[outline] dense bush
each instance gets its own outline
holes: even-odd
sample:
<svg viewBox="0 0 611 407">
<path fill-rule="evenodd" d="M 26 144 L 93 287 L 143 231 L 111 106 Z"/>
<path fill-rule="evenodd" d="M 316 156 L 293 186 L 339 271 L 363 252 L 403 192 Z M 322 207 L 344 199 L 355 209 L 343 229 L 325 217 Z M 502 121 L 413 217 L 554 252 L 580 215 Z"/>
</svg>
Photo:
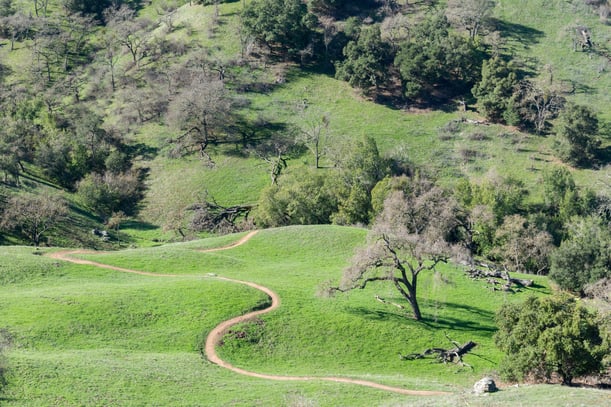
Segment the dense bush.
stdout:
<svg viewBox="0 0 611 407">
<path fill-rule="evenodd" d="M 566 296 L 539 298 L 531 297 L 521 304 L 505 304 L 498 312 L 496 317 L 499 329 L 495 336 L 495 343 L 506 355 L 501 365 L 501 372 L 507 380 L 521 380 L 527 377 L 537 380 L 550 381 L 555 374 L 559 375 L 563 384 L 569 385 L 575 377 L 598 372 L 602 369 L 602 358 L 611 350 L 608 341 L 601 332 L 596 313 L 591 312 L 577 303 L 574 298 Z"/>
<path fill-rule="evenodd" d="M 551 266 L 550 277 L 556 281 L 562 288 L 575 291 L 582 291 L 587 284 L 595 282 L 603 278 L 611 278 L 611 232 L 607 226 L 601 224 L 599 218 L 590 217 L 588 218 L 574 218 L 567 226 L 568 236 L 553 253 Z"/>
</svg>

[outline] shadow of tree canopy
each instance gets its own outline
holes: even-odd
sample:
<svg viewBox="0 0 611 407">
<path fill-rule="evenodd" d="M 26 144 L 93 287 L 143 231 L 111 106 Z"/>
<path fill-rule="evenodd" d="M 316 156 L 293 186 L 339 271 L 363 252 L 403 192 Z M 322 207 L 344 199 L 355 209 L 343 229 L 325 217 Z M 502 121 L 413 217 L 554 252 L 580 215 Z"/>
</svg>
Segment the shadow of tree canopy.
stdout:
<svg viewBox="0 0 611 407">
<path fill-rule="evenodd" d="M 125 153 L 132 157 L 140 157 L 145 160 L 152 160 L 158 154 L 159 150 L 158 148 L 144 143 L 134 143 L 136 144 L 131 144 L 123 146 L 122 149 Z"/>
<path fill-rule="evenodd" d="M 544 32 L 534 28 L 493 18 L 491 20 L 491 24 L 500 34 L 504 38 L 509 38 L 522 44 L 525 46 L 533 45 L 537 43 L 545 36 Z"/>
<path fill-rule="evenodd" d="M 407 304 L 405 311 L 389 311 L 364 307 L 346 307 L 348 313 L 370 320 L 383 321 L 392 321 L 401 323 L 407 321 L 423 325 L 433 330 L 439 330 L 480 331 L 488 333 L 494 333 L 497 329 L 494 323 L 494 312 L 492 311 L 462 304 L 429 300 L 421 300 L 421 308 L 423 311 L 423 319 L 418 322 L 414 321 L 411 315 L 411 312 Z M 452 309 L 454 317 L 445 312 L 438 316 L 431 316 L 432 312 L 435 308 L 440 309 Z M 459 316 L 464 315 L 464 318 Z"/>
<path fill-rule="evenodd" d="M 490 333 L 496 332 L 497 328 L 494 324 L 494 318 L 495 312 L 488 310 L 468 305 L 449 302 L 435 301 L 422 301 L 424 310 L 430 310 L 435 308 L 442 309 L 453 309 L 453 315 L 446 315 L 449 313 L 442 313 L 442 315 L 431 317 L 429 312 L 423 313 L 424 317 L 421 323 L 435 330 L 443 329 L 450 330 L 475 331 L 480 331 Z M 464 318 L 460 317 L 464 314 Z"/>
</svg>

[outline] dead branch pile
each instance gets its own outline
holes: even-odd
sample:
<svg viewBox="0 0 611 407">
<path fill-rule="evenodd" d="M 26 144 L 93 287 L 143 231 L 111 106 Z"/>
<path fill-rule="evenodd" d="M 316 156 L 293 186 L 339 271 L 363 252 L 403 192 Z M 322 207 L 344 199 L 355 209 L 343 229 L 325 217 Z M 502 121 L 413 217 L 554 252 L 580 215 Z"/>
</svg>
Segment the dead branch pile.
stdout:
<svg viewBox="0 0 611 407">
<path fill-rule="evenodd" d="M 529 287 L 533 285 L 533 280 L 515 278 L 511 277 L 508 270 L 501 270 L 494 266 L 483 264 L 478 264 L 481 268 L 473 267 L 465 271 L 471 279 L 486 279 L 486 283 L 492 287 L 490 288 L 494 291 L 515 292 L 515 290 L 525 287 Z"/>
<path fill-rule="evenodd" d="M 410 360 L 421 359 L 432 356 L 435 356 L 438 361 L 445 363 L 451 362 L 466 366 L 471 366 L 462 361 L 462 356 L 472 350 L 477 345 L 474 341 L 469 341 L 461 345 L 457 342 L 452 340 L 446 335 L 446 336 L 454 346 L 452 349 L 436 348 L 438 347 L 427 349 L 421 353 L 414 353 L 406 355 L 399 355 L 402 360 Z"/>
</svg>

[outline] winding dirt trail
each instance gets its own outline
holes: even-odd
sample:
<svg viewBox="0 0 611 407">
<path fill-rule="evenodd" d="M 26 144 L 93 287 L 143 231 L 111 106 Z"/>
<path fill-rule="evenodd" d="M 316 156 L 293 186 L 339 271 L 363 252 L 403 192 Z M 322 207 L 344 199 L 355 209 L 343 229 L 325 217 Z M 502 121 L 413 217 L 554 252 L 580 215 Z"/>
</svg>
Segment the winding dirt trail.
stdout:
<svg viewBox="0 0 611 407">
<path fill-rule="evenodd" d="M 452 393 L 439 391 L 411 390 L 398 387 L 389 386 L 374 382 L 343 377 L 289 376 L 263 374 L 242 369 L 234 366 L 230 363 L 220 358 L 216 352 L 217 347 L 231 327 L 237 324 L 249 321 L 263 314 L 271 312 L 280 306 L 280 298 L 275 292 L 268 288 L 252 282 L 217 276 L 213 276 L 217 279 L 249 286 L 263 292 L 271 298 L 271 305 L 267 308 L 251 312 L 222 322 L 208 334 L 205 344 L 205 354 L 210 362 L 239 374 L 268 380 L 283 381 L 325 381 L 358 385 L 406 395 L 421 396 L 447 395 Z M 51 258 L 83 265 L 89 265 L 121 272 L 157 277 L 193 277 L 192 275 L 176 274 L 165 274 L 134 270 L 110 265 L 93 261 L 75 258 L 70 256 L 81 254 L 103 253 L 87 250 L 67 250 L 46 254 Z M 202 249 L 197 251 L 205 253 L 227 250 L 243 245 L 255 235 L 258 231 L 251 231 L 236 242 L 218 248 Z"/>
</svg>

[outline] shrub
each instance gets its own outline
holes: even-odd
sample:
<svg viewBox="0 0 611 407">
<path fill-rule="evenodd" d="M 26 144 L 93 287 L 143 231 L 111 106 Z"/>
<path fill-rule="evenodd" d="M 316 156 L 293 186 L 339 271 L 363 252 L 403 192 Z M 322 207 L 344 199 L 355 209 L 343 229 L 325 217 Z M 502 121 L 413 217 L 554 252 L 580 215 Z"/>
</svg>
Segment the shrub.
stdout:
<svg viewBox="0 0 611 407">
<path fill-rule="evenodd" d="M 574 298 L 567 296 L 555 296 L 546 298 L 529 297 L 523 304 L 505 304 L 498 312 L 496 317 L 499 329 L 495 336 L 495 344 L 507 354 L 501 365 L 501 374 L 508 380 L 521 380 L 528 375 L 537 380 L 550 381 L 555 373 L 560 376 L 563 384 L 569 385 L 576 376 L 600 372 L 604 355 L 610 351 L 609 341 L 603 338 L 596 313 L 590 311 L 578 304 Z"/>
</svg>

